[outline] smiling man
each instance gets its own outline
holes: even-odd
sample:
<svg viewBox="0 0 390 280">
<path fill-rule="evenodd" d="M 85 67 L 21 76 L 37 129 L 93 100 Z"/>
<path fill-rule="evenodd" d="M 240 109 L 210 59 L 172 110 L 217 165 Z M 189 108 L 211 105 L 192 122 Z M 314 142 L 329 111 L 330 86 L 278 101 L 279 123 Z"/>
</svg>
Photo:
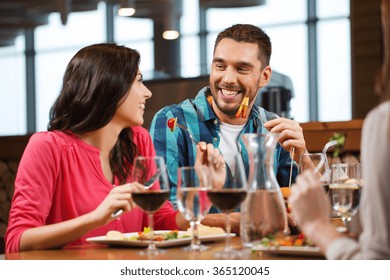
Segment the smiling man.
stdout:
<svg viewBox="0 0 390 280">
<path fill-rule="evenodd" d="M 215 44 L 210 76 L 210 85 L 200 90 L 195 99 L 188 99 L 179 104 L 171 105 L 163 108 L 155 115 L 151 124 L 150 131 L 157 153 L 165 158 L 167 163 L 171 189 L 171 202 L 175 207 L 176 203 L 177 169 L 181 166 L 194 166 L 196 158 L 196 146 L 190 138 L 188 133 L 182 129 L 177 129 L 172 132 L 166 125 L 168 119 L 175 117 L 180 125 L 186 126 L 196 141 L 205 142 L 220 150 L 222 154 L 237 152 L 243 153 L 244 166 L 249 167 L 248 157 L 242 149 L 243 145 L 240 136 L 244 133 L 250 133 L 259 132 L 263 133 L 274 132 L 281 132 L 281 138 L 275 152 L 276 175 L 280 186 L 289 186 L 291 160 L 290 155 L 291 148 L 295 147 L 294 160 L 299 162 L 300 155 L 306 151 L 302 129 L 296 121 L 284 118 L 274 118 L 275 114 L 267 111 L 260 107 L 253 106 L 260 88 L 266 86 L 270 80 L 272 73 L 269 63 L 271 54 L 271 43 L 267 34 L 256 26 L 245 24 L 236 24 L 218 34 Z M 246 112 L 236 117 L 237 112 L 245 101 L 250 105 L 242 109 Z M 229 165 L 231 160 L 225 156 L 226 164 Z M 293 182 L 297 172 L 294 167 L 293 176 Z M 206 219 L 202 223 L 206 224 L 210 221 Z M 236 223 L 239 219 L 239 215 L 236 215 Z"/>
</svg>

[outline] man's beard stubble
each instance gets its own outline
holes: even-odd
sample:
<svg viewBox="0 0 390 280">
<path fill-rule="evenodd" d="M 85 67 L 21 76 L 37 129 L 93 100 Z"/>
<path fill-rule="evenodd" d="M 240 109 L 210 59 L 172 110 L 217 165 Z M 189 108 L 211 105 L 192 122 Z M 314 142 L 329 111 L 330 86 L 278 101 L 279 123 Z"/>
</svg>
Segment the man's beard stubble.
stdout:
<svg viewBox="0 0 390 280">
<path fill-rule="evenodd" d="M 224 108 L 219 104 L 218 100 L 215 95 L 216 94 L 212 93 L 213 101 L 218 109 L 226 115 L 230 117 L 231 118 L 235 118 L 235 116 L 240 106 L 240 105 L 235 106 L 231 108 Z"/>
</svg>

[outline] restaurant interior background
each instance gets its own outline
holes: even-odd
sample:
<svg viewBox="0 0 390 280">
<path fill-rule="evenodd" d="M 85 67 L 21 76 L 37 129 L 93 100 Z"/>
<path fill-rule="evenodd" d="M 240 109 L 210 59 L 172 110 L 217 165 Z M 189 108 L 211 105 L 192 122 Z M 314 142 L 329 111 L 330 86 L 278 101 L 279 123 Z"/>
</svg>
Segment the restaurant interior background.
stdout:
<svg viewBox="0 0 390 280">
<path fill-rule="evenodd" d="M 70 59 L 79 49 L 87 45 L 103 42 L 113 42 L 137 49 L 141 54 L 141 70 L 145 78 L 145 84 L 153 91 L 153 96 L 147 103 L 145 118 L 146 128 L 157 110 L 168 104 L 177 103 L 189 97 L 194 97 L 200 88 L 208 84 L 208 76 L 215 36 L 223 29 L 235 23 L 250 23 L 262 27 L 269 35 L 273 45 L 271 64 L 273 70 L 290 78 L 294 95 L 290 103 L 291 109 L 290 116 L 300 122 L 319 121 L 323 122 L 361 119 L 380 101 L 374 94 L 375 76 L 381 64 L 383 54 L 380 18 L 380 0 L 170 0 L 138 0 L 134 1 L 106 0 L 0 0 L 0 137 L 0 211 L 0 251 L 13 190 L 12 186 L 18 162 L 29 135 L 34 132 L 46 129 L 51 105 L 59 93 L 63 74 Z M 123 17 L 117 15 L 119 3 L 128 4 L 135 3 L 135 15 Z M 172 40 L 163 39 L 162 34 L 168 28 L 177 29 L 181 35 Z"/>
<path fill-rule="evenodd" d="M 141 0 L 121 2 L 135 2 L 136 13 L 130 17 L 117 16 L 119 0 L 0 0 L 0 136 L 11 135 L 22 135 L 46 129 L 50 107 L 60 90 L 63 73 L 68 62 L 79 49 L 87 45 L 100 42 L 116 42 L 139 50 L 141 54 L 141 70 L 154 95 L 147 104 L 146 127 L 155 112 L 164 105 L 179 102 L 185 98 L 195 96 L 198 90 L 206 84 L 215 37 L 219 31 L 235 23 L 250 23 L 260 26 L 270 35 L 273 45 L 271 64 L 274 70 L 289 77 L 292 81 L 294 96 L 291 100 L 291 117 L 301 122 L 314 121 L 334 121 L 361 118 L 379 101 L 373 94 L 373 86 L 376 72 L 380 65 L 382 53 L 380 29 L 379 0 L 230 0 Z M 181 31 L 177 40 L 164 40 L 161 34 L 169 26 Z"/>
</svg>

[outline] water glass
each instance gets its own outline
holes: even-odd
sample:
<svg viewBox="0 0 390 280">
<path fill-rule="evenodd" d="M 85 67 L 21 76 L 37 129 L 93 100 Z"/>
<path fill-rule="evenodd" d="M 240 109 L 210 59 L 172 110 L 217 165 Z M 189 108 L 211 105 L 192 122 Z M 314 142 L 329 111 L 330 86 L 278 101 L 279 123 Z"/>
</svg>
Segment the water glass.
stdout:
<svg viewBox="0 0 390 280">
<path fill-rule="evenodd" d="M 329 194 L 331 202 L 333 209 L 342 219 L 345 226 L 347 226 L 347 224 L 351 219 L 353 215 L 355 215 L 358 210 L 360 202 L 361 190 L 363 183 L 362 172 L 360 163 L 343 163 L 341 164 L 333 164 L 331 167 L 331 181 L 330 185 Z"/>
<path fill-rule="evenodd" d="M 307 170 L 310 170 L 313 174 L 317 176 L 323 187 L 324 187 L 325 191 L 328 191 L 329 187 L 330 177 L 330 170 L 328 166 L 327 167 L 327 162 L 325 158 L 325 154 L 321 153 L 306 153 L 301 156 L 301 157 L 299 165 L 299 173 L 301 173 Z"/>
<path fill-rule="evenodd" d="M 207 191 L 210 186 L 208 168 L 204 166 L 193 166 L 189 167 L 179 167 L 178 172 L 178 177 L 177 192 L 176 194 L 179 211 L 183 214 L 184 218 L 190 222 L 192 234 L 192 241 L 189 247 L 186 247 L 185 250 L 194 252 L 206 250 L 209 248 L 203 245 L 202 245 L 199 238 L 198 229 L 200 222 L 209 211 L 211 204 L 207 196 Z"/>
</svg>

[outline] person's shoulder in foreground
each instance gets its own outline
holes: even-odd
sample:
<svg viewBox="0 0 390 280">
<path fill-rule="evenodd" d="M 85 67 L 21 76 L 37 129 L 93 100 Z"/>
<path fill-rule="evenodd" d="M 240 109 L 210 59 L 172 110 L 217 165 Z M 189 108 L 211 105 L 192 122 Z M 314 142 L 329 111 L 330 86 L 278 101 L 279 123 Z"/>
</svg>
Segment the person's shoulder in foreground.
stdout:
<svg viewBox="0 0 390 280">
<path fill-rule="evenodd" d="M 388 149 L 388 144 L 390 140 L 390 101 L 387 101 L 372 109 L 365 118 L 363 128 L 362 135 L 361 158 L 362 157 L 364 185 L 362 192 L 360 205 L 359 218 L 363 226 L 363 230 L 358 241 L 345 237 L 336 239 L 330 245 L 326 253 L 327 258 L 332 259 L 390 259 L 390 213 L 388 207 L 390 199 L 390 190 L 389 186 L 390 178 L 390 174 L 387 169 L 390 164 L 390 149 Z"/>
<path fill-rule="evenodd" d="M 381 13 L 384 49 L 385 53 L 382 68 L 377 77 L 375 89 L 384 103 L 379 105 L 369 112 L 365 119 L 362 132 L 361 153 L 364 186 L 362 188 L 361 199 L 359 209 L 359 216 L 362 230 L 357 240 L 337 232 L 336 228 L 329 222 L 330 202 L 324 191 L 320 186 L 319 181 L 309 172 L 305 172 L 298 177 L 296 185 L 292 188 L 292 192 L 289 201 L 299 224 L 304 233 L 324 252 L 329 259 L 390 259 L 390 189 L 389 185 L 390 177 L 388 170 L 390 163 L 390 150 L 388 146 L 390 139 L 390 78 L 388 70 L 390 66 L 390 0 L 381 0 Z"/>
</svg>

